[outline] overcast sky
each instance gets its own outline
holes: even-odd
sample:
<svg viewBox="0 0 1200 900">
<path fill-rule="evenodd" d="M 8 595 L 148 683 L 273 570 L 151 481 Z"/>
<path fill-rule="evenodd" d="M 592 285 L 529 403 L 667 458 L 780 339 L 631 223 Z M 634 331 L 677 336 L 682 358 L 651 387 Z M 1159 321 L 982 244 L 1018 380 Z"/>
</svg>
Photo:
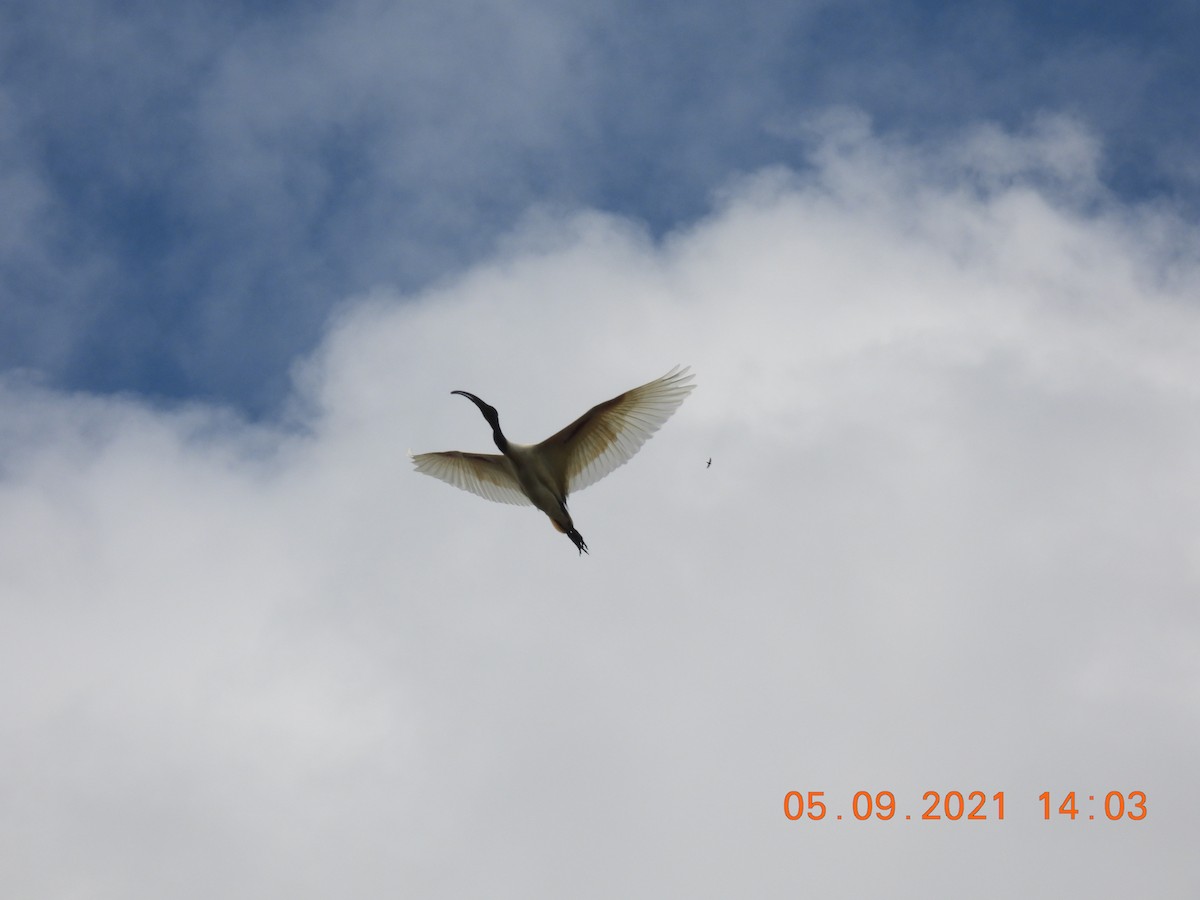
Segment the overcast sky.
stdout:
<svg viewBox="0 0 1200 900">
<path fill-rule="evenodd" d="M 0 894 L 26 898 L 627 897 L 1197 896 L 1200 890 L 1200 509 L 1200 68 L 1195 4 L 870 3 L 500 4 L 189 5 L 5 2 L 0 16 Z M 571 500 L 585 558 L 536 511 L 493 504 L 412 472 L 406 450 L 489 450 L 489 429 L 458 388 L 495 404 L 510 439 L 536 442 L 596 403 L 678 364 L 692 365 L 698 389 L 630 464 Z M 984 792 L 986 821 L 922 821 L 926 791 Z M 788 821 L 784 795 L 824 790 L 825 819 Z M 853 796 L 894 793 L 894 819 L 855 821 Z M 1104 796 L 1141 791 L 1146 818 L 1107 821 Z M 1079 817 L 1056 812 L 1074 790 Z"/>
</svg>

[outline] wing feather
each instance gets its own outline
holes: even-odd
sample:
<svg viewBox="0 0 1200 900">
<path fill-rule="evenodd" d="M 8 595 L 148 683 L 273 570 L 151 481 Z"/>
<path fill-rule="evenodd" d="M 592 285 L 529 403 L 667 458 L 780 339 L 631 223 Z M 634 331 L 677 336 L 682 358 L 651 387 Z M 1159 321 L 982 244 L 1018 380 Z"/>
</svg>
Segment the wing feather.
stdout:
<svg viewBox="0 0 1200 900">
<path fill-rule="evenodd" d="M 511 468 L 511 464 L 502 455 L 463 452 L 459 451 L 443 451 L 410 455 L 416 470 L 492 501 L 516 505 L 533 505 L 522 489 Z"/>
<path fill-rule="evenodd" d="M 695 386 L 688 368 L 677 366 L 660 378 L 625 392 L 596 406 L 562 430 L 537 446 L 565 470 L 568 492 L 578 491 L 593 484 L 631 459 L 644 444 L 673 414 Z"/>
</svg>

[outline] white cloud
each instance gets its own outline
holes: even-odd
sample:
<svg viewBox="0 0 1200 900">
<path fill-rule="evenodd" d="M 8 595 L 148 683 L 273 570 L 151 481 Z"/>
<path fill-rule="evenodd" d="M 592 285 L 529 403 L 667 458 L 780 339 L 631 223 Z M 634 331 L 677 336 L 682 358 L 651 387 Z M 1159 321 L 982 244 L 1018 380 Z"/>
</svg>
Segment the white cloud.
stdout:
<svg viewBox="0 0 1200 900">
<path fill-rule="evenodd" d="M 1125 892 L 1186 897 L 1200 876 L 1192 857 L 1197 705 L 1200 321 L 1197 260 L 1179 254 L 1195 230 L 1154 212 L 1078 200 L 1094 160 L 1086 134 L 1052 127 L 1024 136 L 986 130 L 932 153 L 843 132 L 806 176 L 773 170 L 731 186 L 709 219 L 656 243 L 628 222 L 595 214 L 532 217 L 499 257 L 415 298 L 380 292 L 348 304 L 319 353 L 296 370 L 303 429 L 253 429 L 209 408 L 162 412 L 129 400 L 63 395 L 12 382 L 4 388 L 0 517 L 0 697 L 0 841 L 10 855 L 0 880 L 9 895 L 123 897 L 514 896 L 930 896 L 970 889 L 976 897 Z M 597 401 L 679 363 L 694 365 L 700 388 L 631 465 L 572 501 L 593 555 L 583 558 L 535 512 L 487 503 L 410 472 L 405 449 L 487 448 L 486 425 L 451 389 L 473 390 L 498 407 L 513 440 L 540 439 Z M 1007 822 L 786 822 L 781 804 L 787 790 L 821 790 L 846 820 L 855 790 L 890 790 L 916 820 L 924 790 L 1007 792 Z M 1040 822 L 1039 792 L 1145 790 L 1151 801 L 1146 822 Z"/>
</svg>

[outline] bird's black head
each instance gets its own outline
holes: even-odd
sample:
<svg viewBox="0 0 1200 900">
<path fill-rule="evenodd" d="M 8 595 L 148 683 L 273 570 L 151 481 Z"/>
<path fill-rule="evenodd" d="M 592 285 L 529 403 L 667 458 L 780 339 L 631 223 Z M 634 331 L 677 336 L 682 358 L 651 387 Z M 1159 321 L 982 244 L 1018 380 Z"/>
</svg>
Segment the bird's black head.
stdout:
<svg viewBox="0 0 1200 900">
<path fill-rule="evenodd" d="M 474 394 L 460 390 L 455 390 L 450 393 L 463 396 L 472 401 L 480 410 L 484 417 L 494 428 L 498 426 L 498 414 L 495 408 L 491 406 Z"/>
<path fill-rule="evenodd" d="M 463 396 L 470 400 L 478 407 L 486 421 L 492 426 L 495 443 L 503 453 L 508 443 L 500 429 L 497 410 L 475 395 L 466 391 L 456 390 L 450 393 Z"/>
</svg>

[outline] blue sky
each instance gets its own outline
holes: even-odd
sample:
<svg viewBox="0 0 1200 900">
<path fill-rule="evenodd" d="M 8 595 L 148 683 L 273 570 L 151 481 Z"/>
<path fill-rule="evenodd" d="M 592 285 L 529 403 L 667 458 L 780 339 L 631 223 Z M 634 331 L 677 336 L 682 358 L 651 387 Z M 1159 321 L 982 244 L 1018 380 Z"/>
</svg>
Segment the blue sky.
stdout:
<svg viewBox="0 0 1200 900">
<path fill-rule="evenodd" d="M 1200 769 L 1200 191 L 1195 4 L 1059 4 L 396 4 L 320 5 L 0 4 L 0 895 L 108 900 L 371 897 L 924 897 L 1198 896 Z M 489 429 L 459 389 L 493 403 L 511 441 L 537 442 L 600 401 L 666 372 L 690 364 L 697 388 L 633 461 L 569 501 L 588 557 L 532 510 L 494 504 L 414 473 L 404 451 L 490 450 Z M 1005 820 L 923 822 L 926 791 L 1006 793 Z M 824 791 L 831 818 L 793 823 L 782 814 L 787 791 Z M 859 790 L 895 794 L 896 820 L 855 822 L 851 802 Z M 1104 796 L 1148 796 L 1146 819 L 1108 821 Z M 1083 817 L 1042 816 L 1040 793 L 1075 793 Z"/>
<path fill-rule="evenodd" d="M 799 124 L 833 106 L 867 113 L 880 133 L 929 142 L 980 122 L 1020 129 L 1041 113 L 1067 114 L 1084 124 L 1102 144 L 1100 179 L 1122 201 L 1168 203 L 1192 217 L 1200 207 L 1200 126 L 1195 111 L 1200 15 L 1190 3 L 770 3 L 609 4 L 472 3 L 443 6 L 365 2 L 225 5 L 74 2 L 51 5 L 11 1 L 0 12 L 0 146 L 7 225 L 0 251 L 0 368 L 30 370 L 65 390 L 128 391 L 166 400 L 212 399 L 257 416 L 276 414 L 287 393 L 289 367 L 317 345 L 330 313 L 346 298 L 382 284 L 413 292 L 487 256 L 531 207 L 596 208 L 627 216 L 659 235 L 703 217 L 729 178 L 777 163 L 804 169 L 808 152 Z"/>
</svg>

